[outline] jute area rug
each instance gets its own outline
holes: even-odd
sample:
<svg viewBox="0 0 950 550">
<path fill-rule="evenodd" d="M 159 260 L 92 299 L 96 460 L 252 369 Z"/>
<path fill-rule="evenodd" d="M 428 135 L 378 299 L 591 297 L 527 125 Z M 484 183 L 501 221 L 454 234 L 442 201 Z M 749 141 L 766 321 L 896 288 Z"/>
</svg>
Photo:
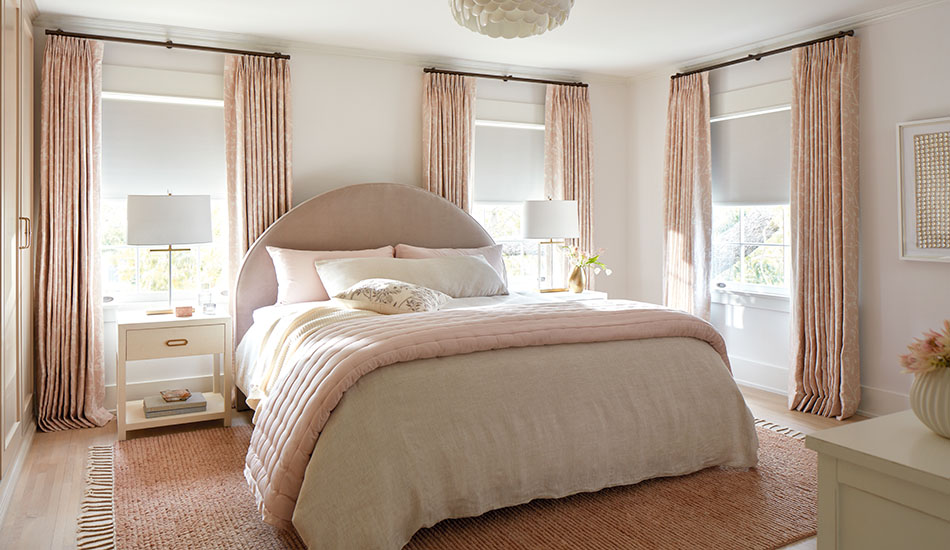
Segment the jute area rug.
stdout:
<svg viewBox="0 0 950 550">
<path fill-rule="evenodd" d="M 759 466 L 747 472 L 712 468 L 687 476 L 646 481 L 634 486 L 615 488 L 553 500 L 540 500 L 470 518 L 444 521 L 416 534 L 405 550 L 441 549 L 478 550 L 521 549 L 763 549 L 780 547 L 816 534 L 817 492 L 817 458 L 801 440 L 759 425 Z M 296 549 L 304 546 L 296 536 L 272 528 L 260 521 L 241 471 L 252 428 L 247 427 L 219 428 L 118 442 L 109 456 L 100 448 L 100 465 L 114 461 L 114 496 L 107 477 L 90 475 L 92 501 L 84 503 L 84 518 L 80 518 L 79 548 L 161 549 L 174 548 L 209 549 Z M 105 516 L 114 509 L 114 527 Z"/>
</svg>

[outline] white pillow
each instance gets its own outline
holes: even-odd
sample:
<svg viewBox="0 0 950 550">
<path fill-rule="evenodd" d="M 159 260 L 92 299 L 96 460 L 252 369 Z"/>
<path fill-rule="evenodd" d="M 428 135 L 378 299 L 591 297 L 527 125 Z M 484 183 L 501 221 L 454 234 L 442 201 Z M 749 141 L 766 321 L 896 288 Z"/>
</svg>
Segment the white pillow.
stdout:
<svg viewBox="0 0 950 550">
<path fill-rule="evenodd" d="M 316 261 L 315 265 L 322 281 L 329 293 L 334 296 L 360 281 L 375 278 L 393 279 L 440 291 L 454 298 L 481 296 L 490 296 L 508 293 L 506 286 L 492 266 L 481 256 L 459 256 L 422 259 L 372 258 L 344 259 Z"/>
<path fill-rule="evenodd" d="M 384 314 L 392 314 L 435 311 L 449 301 L 451 297 L 439 291 L 400 281 L 388 279 L 375 278 L 361 281 L 342 292 L 334 295 L 335 299 L 350 308 L 373 311 Z"/>
<path fill-rule="evenodd" d="M 395 248 L 395 258 L 402 258 L 417 259 L 452 256 L 482 255 L 496 271 L 507 285 L 507 276 L 503 256 L 503 245 L 498 244 L 475 248 L 427 248 L 404 244 L 397 244 Z"/>
<path fill-rule="evenodd" d="M 272 259 L 278 283 L 278 291 L 277 304 L 284 304 L 330 300 L 329 296 L 314 267 L 314 261 L 342 258 L 385 257 L 392 258 L 395 250 L 391 245 L 374 249 L 343 251 L 318 251 L 289 249 L 267 246 L 266 248 Z"/>
</svg>

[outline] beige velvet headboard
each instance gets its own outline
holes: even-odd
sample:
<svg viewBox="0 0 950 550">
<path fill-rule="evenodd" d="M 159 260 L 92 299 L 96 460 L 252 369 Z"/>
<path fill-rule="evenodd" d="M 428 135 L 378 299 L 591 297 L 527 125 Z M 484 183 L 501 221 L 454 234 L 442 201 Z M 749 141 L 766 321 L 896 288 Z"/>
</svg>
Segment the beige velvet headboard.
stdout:
<svg viewBox="0 0 950 550">
<path fill-rule="evenodd" d="M 374 248 L 402 243 L 435 248 L 462 248 L 488 246 L 494 243 L 488 233 L 469 215 L 441 197 L 417 187 L 388 183 L 367 183 L 336 189 L 310 199 L 289 211 L 263 233 L 249 249 L 239 269 L 235 290 L 234 345 L 239 342 L 252 323 L 252 314 L 255 309 L 276 303 L 277 284 L 273 263 L 265 247 L 270 246 L 306 250 L 353 250 Z"/>
</svg>

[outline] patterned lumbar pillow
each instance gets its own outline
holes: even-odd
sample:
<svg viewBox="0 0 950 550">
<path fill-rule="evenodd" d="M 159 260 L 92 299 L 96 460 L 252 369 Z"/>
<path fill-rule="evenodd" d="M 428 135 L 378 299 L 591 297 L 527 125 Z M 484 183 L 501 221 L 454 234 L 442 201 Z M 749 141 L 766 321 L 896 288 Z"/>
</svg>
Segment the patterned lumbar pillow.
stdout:
<svg viewBox="0 0 950 550">
<path fill-rule="evenodd" d="M 333 296 L 337 300 L 349 308 L 367 310 L 385 314 L 391 314 L 436 311 L 452 298 L 447 294 L 418 285 L 392 279 L 374 278 L 361 281 Z"/>
</svg>

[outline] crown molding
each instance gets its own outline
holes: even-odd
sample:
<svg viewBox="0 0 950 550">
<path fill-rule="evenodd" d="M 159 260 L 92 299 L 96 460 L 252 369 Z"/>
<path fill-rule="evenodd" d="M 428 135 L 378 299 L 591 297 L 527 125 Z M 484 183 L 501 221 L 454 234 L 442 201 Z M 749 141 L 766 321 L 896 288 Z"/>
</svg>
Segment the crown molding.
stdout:
<svg viewBox="0 0 950 550">
<path fill-rule="evenodd" d="M 818 26 L 768 39 L 747 44 L 678 63 L 667 63 L 662 66 L 654 67 L 629 77 L 627 82 L 633 82 L 671 75 L 677 72 L 684 72 L 707 65 L 711 65 L 760 51 L 784 47 L 792 44 L 817 38 L 845 29 L 858 29 L 870 26 L 904 14 L 944 3 L 949 0 L 912 0 L 907 2 L 838 20 Z"/>
<path fill-rule="evenodd" d="M 488 72 L 546 79 L 582 81 L 597 84 L 626 84 L 628 77 L 580 71 L 568 71 L 473 60 L 434 55 L 420 55 L 396 52 L 344 47 L 311 42 L 289 41 L 273 37 L 172 26 L 44 13 L 35 19 L 34 25 L 38 27 L 88 33 L 110 35 L 161 41 L 168 40 L 229 48 L 288 53 L 292 56 L 311 54 L 363 58 L 420 67 L 434 66 L 445 69 L 472 72 Z"/>
</svg>

